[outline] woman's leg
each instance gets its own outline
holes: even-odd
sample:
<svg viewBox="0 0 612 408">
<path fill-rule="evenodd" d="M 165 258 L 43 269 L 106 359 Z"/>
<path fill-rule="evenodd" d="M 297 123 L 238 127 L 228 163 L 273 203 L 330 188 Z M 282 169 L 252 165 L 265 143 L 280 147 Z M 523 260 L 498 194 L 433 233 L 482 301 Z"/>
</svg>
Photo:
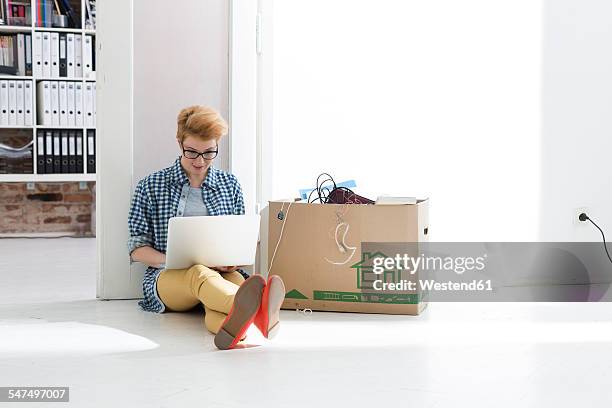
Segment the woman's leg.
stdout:
<svg viewBox="0 0 612 408">
<path fill-rule="evenodd" d="M 221 273 L 221 275 L 224 279 L 229 281 L 239 286 L 245 281 L 245 278 L 239 272 L 235 271 L 233 272 Z"/>
<path fill-rule="evenodd" d="M 192 291 L 189 287 L 188 280 L 188 269 L 173 269 L 169 270 L 163 270 L 158 277 L 157 282 L 157 291 L 159 296 L 167 311 L 181 312 L 190 310 L 200 303 L 199 299 L 193 295 Z"/>
<path fill-rule="evenodd" d="M 206 328 L 213 334 L 217 334 L 222 325 L 222 324 L 227 316 L 227 314 L 216 311 L 204 306 L 205 311 L 204 322 Z"/>
<path fill-rule="evenodd" d="M 157 283 L 158 293 L 163 303 L 172 311 L 183 311 L 191 309 L 200 302 L 210 309 L 227 314 L 233 305 L 234 295 L 240 286 L 225 279 L 217 272 L 202 265 L 195 265 L 186 270 L 165 270 L 160 273 Z"/>
<path fill-rule="evenodd" d="M 212 333 L 217 334 L 223 322 L 227 316 L 227 314 L 216 311 L 204 306 L 205 312 L 204 322 L 207 329 Z M 221 276 L 226 280 L 235 284 L 239 286 L 245 281 L 244 277 L 238 272 L 231 272 L 229 273 L 221 273 Z"/>
</svg>

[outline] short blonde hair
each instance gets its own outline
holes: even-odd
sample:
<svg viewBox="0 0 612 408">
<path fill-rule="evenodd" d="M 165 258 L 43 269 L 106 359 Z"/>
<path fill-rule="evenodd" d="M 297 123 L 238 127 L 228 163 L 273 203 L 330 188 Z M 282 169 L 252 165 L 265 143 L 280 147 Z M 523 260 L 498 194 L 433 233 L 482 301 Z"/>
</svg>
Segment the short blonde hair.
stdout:
<svg viewBox="0 0 612 408">
<path fill-rule="evenodd" d="M 210 107 L 198 105 L 194 105 L 181 110 L 177 118 L 177 139 L 182 143 L 186 137 L 191 136 L 201 140 L 218 140 L 228 132 L 228 124 L 218 111 Z"/>
</svg>

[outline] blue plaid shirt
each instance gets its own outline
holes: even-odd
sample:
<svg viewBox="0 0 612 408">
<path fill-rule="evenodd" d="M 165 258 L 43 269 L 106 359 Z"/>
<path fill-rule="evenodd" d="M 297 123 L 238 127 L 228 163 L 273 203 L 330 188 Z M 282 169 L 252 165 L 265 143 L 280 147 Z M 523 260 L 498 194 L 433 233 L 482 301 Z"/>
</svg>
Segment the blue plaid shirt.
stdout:
<svg viewBox="0 0 612 408">
<path fill-rule="evenodd" d="M 128 219 L 129 234 L 128 247 L 130 255 L 137 247 L 149 246 L 163 253 L 166 253 L 168 220 L 172 217 L 183 216 L 189 184 L 188 178 L 180 163 L 180 156 L 171 166 L 156 172 L 142 179 L 137 185 L 133 196 Z M 206 206 L 209 215 L 240 215 L 245 213 L 242 191 L 237 178 L 233 175 L 211 166 L 202 186 L 203 201 Z M 144 298 L 138 303 L 144 310 L 159 313 L 164 312 L 165 308 L 157 293 L 157 279 L 163 268 L 148 267 L 145 273 L 143 281 L 143 292 Z"/>
</svg>

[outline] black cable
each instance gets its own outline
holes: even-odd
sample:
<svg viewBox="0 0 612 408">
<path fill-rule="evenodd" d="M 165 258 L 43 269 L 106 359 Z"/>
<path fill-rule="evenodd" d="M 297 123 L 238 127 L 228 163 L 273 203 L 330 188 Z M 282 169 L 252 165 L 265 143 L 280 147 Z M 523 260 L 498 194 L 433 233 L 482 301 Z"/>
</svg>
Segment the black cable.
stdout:
<svg viewBox="0 0 612 408">
<path fill-rule="evenodd" d="M 600 232 L 602 236 L 603 240 L 603 245 L 608 258 L 612 264 L 612 257 L 611 257 L 607 247 L 605 235 L 603 231 L 587 214 L 583 213 L 578 218 L 582 221 L 589 220 Z"/>
<path fill-rule="evenodd" d="M 321 194 L 318 188 L 314 188 L 311 192 L 308 197 L 308 203 L 316 203 L 318 199 L 319 203 L 323 203 L 321 200 Z M 311 197 L 314 192 L 317 192 L 317 196 L 311 199 Z"/>
<path fill-rule="evenodd" d="M 332 176 L 328 173 L 324 172 L 325 173 L 321 173 L 317 178 L 317 182 L 316 183 L 317 187 L 318 187 L 322 185 L 327 181 L 332 181 L 333 184 L 335 189 L 336 185 L 334 181 Z M 325 175 L 329 178 L 327 180 L 326 178 L 323 182 L 319 183 L 320 178 Z"/>
<path fill-rule="evenodd" d="M 316 186 L 309 194 L 307 200 L 308 203 L 313 203 L 316 198 L 312 201 L 311 202 L 311 197 L 314 192 L 318 190 L 317 189 Z"/>
<path fill-rule="evenodd" d="M 330 203 L 330 199 L 336 191 L 340 190 L 344 193 L 344 197 L 356 196 L 356 193 L 352 190 L 346 187 L 338 187 L 333 178 L 329 173 L 324 172 L 320 174 L 317 178 L 316 182 L 316 186 L 309 194 L 307 200 L 308 203 L 313 203 L 317 202 L 324 204 Z M 318 197 L 311 198 L 316 191 Z M 326 185 L 327 182 L 331 182 L 332 185 Z M 321 180 L 323 176 L 327 176 L 328 177 Z"/>
<path fill-rule="evenodd" d="M 329 192 L 336 188 L 336 184 L 332 176 L 327 173 L 321 173 L 317 178 L 317 187 L 320 203 L 326 203 Z M 333 184 L 333 189 L 330 190 L 329 186 L 324 185 L 329 181 Z M 322 175 L 328 176 L 328 178 L 321 181 L 319 181 Z"/>
<path fill-rule="evenodd" d="M 333 184 L 333 188 L 331 191 L 336 188 L 336 184 L 332 176 L 328 173 L 324 172 L 319 175 L 316 180 L 316 186 L 309 194 L 307 199 L 308 203 L 313 203 L 317 201 L 317 200 L 321 203 L 325 203 L 327 196 L 325 195 L 325 191 L 330 192 L 330 188 L 327 186 L 325 186 L 325 183 L 330 182 Z M 311 196 L 316 191 L 318 196 L 311 200 Z M 321 181 L 321 177 L 326 176 L 328 177 Z"/>
<path fill-rule="evenodd" d="M 323 203 L 328 203 L 328 199 L 330 194 L 334 189 L 331 189 L 327 186 L 322 186 L 320 190 L 320 195 Z"/>
</svg>

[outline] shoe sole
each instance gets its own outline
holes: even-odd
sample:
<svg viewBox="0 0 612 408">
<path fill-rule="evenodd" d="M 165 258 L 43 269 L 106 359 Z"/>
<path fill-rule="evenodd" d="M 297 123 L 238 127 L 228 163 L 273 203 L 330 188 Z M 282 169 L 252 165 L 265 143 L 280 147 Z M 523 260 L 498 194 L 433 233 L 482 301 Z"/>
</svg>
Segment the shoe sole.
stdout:
<svg viewBox="0 0 612 408">
<path fill-rule="evenodd" d="M 253 321 L 261 304 L 261 299 L 264 288 L 266 284 L 265 280 L 259 275 L 254 275 L 253 278 L 249 279 L 242 284 L 236 293 L 233 306 L 228 317 L 215 337 L 214 342 L 217 347 L 222 350 L 226 350 L 234 347 L 237 342 L 243 337 L 248 327 Z M 259 278 L 254 277 L 259 276 Z"/>
<path fill-rule="evenodd" d="M 266 337 L 269 339 L 273 338 L 278 333 L 280 318 L 280 310 L 285 297 L 285 287 L 281 278 L 277 276 L 272 276 L 268 283 L 269 290 L 268 295 L 268 328 Z"/>
</svg>

